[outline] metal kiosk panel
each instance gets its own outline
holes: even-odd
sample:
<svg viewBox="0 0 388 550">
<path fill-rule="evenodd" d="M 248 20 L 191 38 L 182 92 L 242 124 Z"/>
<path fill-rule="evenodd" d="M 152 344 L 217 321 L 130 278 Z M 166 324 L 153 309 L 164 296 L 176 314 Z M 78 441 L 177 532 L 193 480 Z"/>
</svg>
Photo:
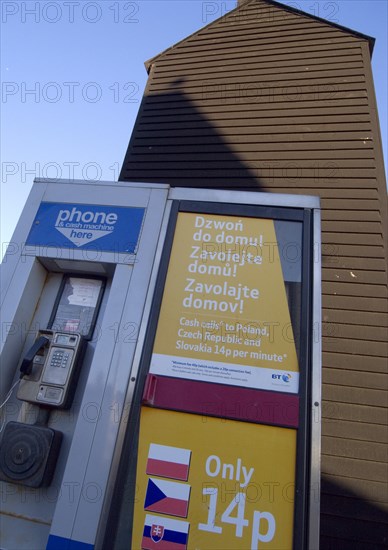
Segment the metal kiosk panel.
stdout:
<svg viewBox="0 0 388 550">
<path fill-rule="evenodd" d="M 0 412 L 4 432 L 16 423 L 32 433 L 34 423 L 45 422 L 49 428 L 63 434 L 59 455 L 54 458 L 55 473 L 43 471 L 39 481 L 26 487 L 13 482 L 2 481 L 1 546 L 5 548 L 94 548 L 100 520 L 119 429 L 118 412 L 123 410 L 126 391 L 132 377 L 131 369 L 148 289 L 167 201 L 168 186 L 137 183 L 36 180 L 1 266 L 1 311 L 4 328 L 1 344 L 1 400 L 5 405 Z M 38 331 L 55 332 L 55 327 L 60 328 L 60 338 L 74 330 L 76 326 L 88 338 L 73 401 L 69 409 L 45 413 L 44 406 L 20 401 L 15 389 L 20 373 L 19 368 L 35 340 Z M 75 306 L 64 312 L 56 309 L 56 300 L 63 278 L 69 275 L 76 287 L 69 304 Z M 104 295 L 99 308 L 100 294 L 96 281 L 106 280 Z M 59 368 L 66 364 L 56 356 L 52 367 Z M 96 326 L 92 335 L 86 326 L 91 323 Z M 98 317 L 94 320 L 93 309 L 99 309 Z M 50 431 L 45 441 L 48 449 Z M 14 457 L 19 460 L 17 446 Z M 69 312 L 70 318 L 62 322 Z M 52 322 L 52 330 L 46 330 Z"/>
<path fill-rule="evenodd" d="M 263 198 L 261 194 L 203 191 L 203 200 L 177 200 L 173 203 L 145 340 L 129 424 L 132 430 L 127 430 L 108 527 L 110 545 L 117 549 L 126 546 L 146 549 L 159 548 L 307 548 L 316 535 L 317 507 L 310 503 L 312 426 L 313 338 L 313 264 L 313 209 L 296 204 L 280 206 L 279 197 L 265 198 L 273 203 L 265 206 L 251 204 Z M 173 198 L 185 199 L 191 190 L 173 190 Z M 219 200 L 206 201 L 214 194 Z"/>
</svg>

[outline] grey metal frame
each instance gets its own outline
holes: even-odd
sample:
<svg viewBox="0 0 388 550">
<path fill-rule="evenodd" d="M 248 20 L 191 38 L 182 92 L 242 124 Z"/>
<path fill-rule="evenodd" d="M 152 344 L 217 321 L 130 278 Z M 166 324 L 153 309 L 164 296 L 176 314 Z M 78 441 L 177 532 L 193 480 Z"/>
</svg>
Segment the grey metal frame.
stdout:
<svg viewBox="0 0 388 550">
<path fill-rule="evenodd" d="M 320 226 L 320 201 L 318 197 L 310 196 L 261 193 L 207 189 L 171 188 L 168 195 L 168 204 L 166 211 L 158 246 L 143 318 L 139 333 L 139 338 L 134 357 L 133 368 L 133 378 L 129 385 L 125 401 L 128 410 L 133 402 L 135 387 L 135 378 L 138 373 L 145 339 L 146 331 L 151 311 L 151 305 L 164 244 L 167 227 L 172 201 L 218 202 L 234 204 L 309 209 L 313 210 L 313 234 L 314 246 L 313 287 L 312 298 L 313 302 L 312 323 L 313 328 L 312 341 L 312 393 L 311 398 L 314 408 L 311 415 L 312 419 L 310 433 L 311 440 L 310 483 L 311 490 L 308 523 L 308 544 L 309 550 L 319 550 L 319 528 L 320 506 L 319 497 L 320 477 L 321 421 L 320 417 L 321 399 L 321 264 L 320 251 L 321 247 Z M 109 482 L 108 497 L 104 505 L 103 514 L 96 546 L 96 550 L 103 550 L 104 530 L 102 526 L 108 520 L 110 498 L 112 497 L 126 430 L 126 423 L 121 423 Z"/>
<path fill-rule="evenodd" d="M 321 280 L 321 215 L 320 208 L 316 207 L 313 213 L 314 262 L 313 267 L 313 324 L 312 369 L 312 390 L 311 400 L 313 409 L 311 415 L 311 434 L 310 487 L 309 543 L 309 550 L 319 550 L 320 530 L 320 506 L 321 450 L 321 426 L 322 404 L 321 390 L 322 382 L 322 303 Z"/>
<path fill-rule="evenodd" d="M 56 428 L 66 433 L 63 450 L 56 468 L 56 475 L 51 487 L 39 489 L 38 495 L 29 490 L 27 500 L 21 502 L 17 488 L 9 491 L 2 507 L 4 512 L 10 511 L 2 525 L 9 535 L 1 540 L 6 547 L 14 548 L 12 532 L 24 533 L 27 547 L 35 546 L 44 547 L 48 534 L 94 544 L 119 426 L 118 418 L 114 418 L 113 405 L 121 411 L 131 372 L 131 363 L 136 344 L 135 337 L 129 338 L 124 325 L 140 324 L 161 225 L 166 205 L 168 186 L 106 182 L 85 182 L 38 180 L 34 185 L 12 240 L 14 244 L 6 255 L 2 268 L 2 320 L 19 327 L 23 321 L 28 330 L 33 319 L 41 325 L 48 322 L 62 275 L 47 276 L 46 264 L 54 265 L 56 259 L 67 270 L 81 262 L 93 272 L 97 266 L 111 269 L 106 298 L 101 317 L 101 336 L 94 344 L 96 353 L 90 353 L 81 375 L 86 388 L 71 410 L 54 418 Z M 81 250 L 25 246 L 25 242 L 41 201 L 60 203 L 73 202 L 92 205 L 107 204 L 125 206 L 143 206 L 146 210 L 137 254 L 128 255 L 103 252 L 97 260 L 88 262 Z M 34 333 L 14 334 L 10 331 L 3 340 L 2 373 L 5 392 L 9 389 L 24 349 L 30 345 Z M 18 420 L 23 420 L 32 414 L 22 405 L 18 415 Z M 11 420 L 10 406 L 7 411 L 6 421 Z M 56 500 L 51 496 L 53 491 L 58 494 Z M 93 490 L 99 493 L 94 500 Z"/>
</svg>

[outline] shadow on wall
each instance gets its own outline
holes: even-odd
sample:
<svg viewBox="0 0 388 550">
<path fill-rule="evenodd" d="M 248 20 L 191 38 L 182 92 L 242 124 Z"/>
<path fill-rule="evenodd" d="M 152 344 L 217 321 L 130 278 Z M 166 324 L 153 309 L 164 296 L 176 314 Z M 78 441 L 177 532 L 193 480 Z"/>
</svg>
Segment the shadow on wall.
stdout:
<svg viewBox="0 0 388 550">
<path fill-rule="evenodd" d="M 321 529 L 320 550 L 379 550 L 388 547 L 388 517 L 386 505 L 378 501 L 379 495 L 375 495 L 377 500 L 373 503 L 360 498 L 360 495 L 352 491 L 339 483 L 329 479 L 323 474 L 321 481 Z M 380 483 L 383 492 L 384 484 Z M 384 494 L 379 497 L 384 498 Z"/>
<path fill-rule="evenodd" d="M 243 162 L 233 150 L 233 145 L 239 143 L 247 144 L 245 149 L 250 149 L 249 143 L 269 138 L 265 135 L 254 135 L 257 129 L 244 127 L 237 112 L 235 119 L 220 120 L 220 111 L 227 109 L 227 105 L 223 107 L 213 107 L 217 112 L 217 128 L 205 114 L 201 113 L 201 100 L 205 104 L 208 100 L 209 91 L 204 86 L 202 98 L 195 103 L 180 89 L 185 79 L 177 79 L 171 85 L 171 91 L 164 93 L 149 93 L 144 95 L 120 175 L 120 181 L 138 181 L 168 184 L 172 186 L 212 188 L 233 188 L 237 187 L 266 191 L 262 180 L 270 176 L 272 169 L 269 162 Z M 222 127 L 228 128 L 229 138 L 222 135 Z"/>
<path fill-rule="evenodd" d="M 175 79 L 166 90 L 156 90 L 156 78 L 152 82 L 152 76 L 142 102 L 120 175 L 121 181 L 137 181 L 168 184 L 172 186 L 227 189 L 232 188 L 270 192 L 279 187 L 291 193 L 298 192 L 299 188 L 291 177 L 274 177 L 274 167 L 277 161 L 255 160 L 255 153 L 260 152 L 263 158 L 271 143 L 277 144 L 277 150 L 281 151 L 283 138 L 289 143 L 296 139 L 309 142 L 309 130 L 281 129 L 278 135 L 268 133 L 268 126 L 261 126 L 256 116 L 255 126 L 247 113 L 247 105 L 252 103 L 252 98 L 226 96 L 222 88 L 204 86 L 202 96 L 193 100 L 182 90 L 186 79 Z M 382 503 L 385 495 L 364 497 L 361 488 L 359 492 L 350 490 L 337 478 L 322 475 L 321 500 L 321 550 L 369 550 L 386 548 L 388 544 L 388 526 L 387 511 Z M 304 181 L 314 191 L 313 181 L 314 171 L 303 173 Z M 328 182 L 333 183 L 331 168 L 316 189 Z M 357 480 L 349 474 L 349 482 L 357 489 Z M 241 118 L 240 105 L 244 106 L 245 118 Z M 158 83 L 165 77 L 159 73 Z M 383 491 L 383 483 L 379 483 L 379 490 Z"/>
</svg>

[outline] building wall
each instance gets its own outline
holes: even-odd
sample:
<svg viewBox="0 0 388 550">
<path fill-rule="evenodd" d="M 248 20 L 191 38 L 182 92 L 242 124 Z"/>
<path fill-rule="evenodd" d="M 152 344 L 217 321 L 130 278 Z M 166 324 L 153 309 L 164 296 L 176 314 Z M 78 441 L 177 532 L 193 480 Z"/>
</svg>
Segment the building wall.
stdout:
<svg viewBox="0 0 388 550">
<path fill-rule="evenodd" d="M 157 182 L 180 186 L 256 189 L 260 191 L 320 195 L 322 204 L 323 318 L 323 382 L 321 548 L 359 549 L 382 548 L 387 542 L 387 444 L 388 440 L 387 375 L 387 310 L 386 187 L 368 41 L 355 34 L 264 0 L 250 0 L 238 9 L 196 33 L 151 61 L 149 80 L 120 176 L 122 180 Z"/>
</svg>

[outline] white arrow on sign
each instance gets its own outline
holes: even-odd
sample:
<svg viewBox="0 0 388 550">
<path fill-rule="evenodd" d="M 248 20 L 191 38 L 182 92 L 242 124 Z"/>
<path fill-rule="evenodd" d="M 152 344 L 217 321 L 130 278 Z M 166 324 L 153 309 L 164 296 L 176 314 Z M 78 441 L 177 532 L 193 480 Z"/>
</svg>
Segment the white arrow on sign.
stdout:
<svg viewBox="0 0 388 550">
<path fill-rule="evenodd" d="M 56 227 L 57 230 L 62 234 L 77 247 L 80 247 L 86 244 L 94 241 L 112 233 L 114 231 L 92 230 L 87 230 L 67 228 Z"/>
</svg>

